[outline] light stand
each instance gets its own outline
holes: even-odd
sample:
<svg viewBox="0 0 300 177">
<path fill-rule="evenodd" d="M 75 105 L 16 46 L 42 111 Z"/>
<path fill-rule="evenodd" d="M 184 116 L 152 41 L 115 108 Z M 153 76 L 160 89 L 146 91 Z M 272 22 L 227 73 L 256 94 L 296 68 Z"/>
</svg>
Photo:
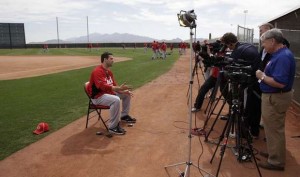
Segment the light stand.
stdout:
<svg viewBox="0 0 300 177">
<path fill-rule="evenodd" d="M 197 168 L 197 169 L 202 171 L 209 175 L 209 176 L 213 177 L 215 176 L 195 165 L 191 162 L 191 140 L 192 136 L 191 132 L 192 128 L 192 111 L 191 113 L 192 107 L 192 93 L 193 75 L 193 71 L 192 62 L 193 54 L 191 50 L 190 55 L 190 73 L 189 92 L 189 132 L 188 139 L 189 137 L 188 150 L 188 154 L 187 161 L 165 166 L 165 170 L 167 171 L 167 168 L 170 167 L 176 167 L 179 165 L 187 164 L 186 165 L 186 167 L 184 173 L 180 173 L 180 177 L 189 177 L 190 175 L 190 167 L 192 166 Z M 184 14 L 178 14 L 178 18 L 180 25 L 180 26 L 189 27 L 190 27 L 190 47 L 192 51 L 192 40 L 193 34 L 192 29 L 196 27 L 195 21 L 196 17 L 196 16 L 193 10 L 189 11 Z M 186 11 L 182 11 L 180 12 L 184 12 Z"/>
</svg>

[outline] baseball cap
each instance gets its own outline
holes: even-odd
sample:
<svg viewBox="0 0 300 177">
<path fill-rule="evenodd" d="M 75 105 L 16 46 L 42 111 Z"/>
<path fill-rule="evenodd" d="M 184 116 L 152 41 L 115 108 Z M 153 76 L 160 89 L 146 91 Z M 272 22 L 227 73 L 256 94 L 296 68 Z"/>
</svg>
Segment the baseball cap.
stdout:
<svg viewBox="0 0 300 177">
<path fill-rule="evenodd" d="M 33 133 L 38 135 L 43 133 L 49 131 L 49 127 L 48 123 L 42 122 L 38 124 L 36 130 L 33 131 Z"/>
</svg>

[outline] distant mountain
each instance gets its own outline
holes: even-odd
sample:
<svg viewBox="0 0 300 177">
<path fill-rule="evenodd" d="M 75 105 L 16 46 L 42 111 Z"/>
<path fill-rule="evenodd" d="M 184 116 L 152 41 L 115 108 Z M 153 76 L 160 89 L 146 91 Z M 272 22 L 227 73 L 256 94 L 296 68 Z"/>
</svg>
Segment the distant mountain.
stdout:
<svg viewBox="0 0 300 177">
<path fill-rule="evenodd" d="M 28 44 L 57 44 L 57 42 L 58 44 L 57 39 L 51 39 L 53 40 L 49 40 L 42 42 L 31 42 Z M 59 41 L 60 44 L 65 43 L 69 43 L 67 41 L 63 40 L 59 40 Z"/>
<path fill-rule="evenodd" d="M 161 39 L 163 40 L 158 40 L 156 41 L 161 42 L 174 43 L 178 43 L 183 41 L 183 40 L 179 38 L 174 38 L 176 39 L 169 40 Z"/>
<path fill-rule="evenodd" d="M 93 33 L 89 35 L 89 41 L 92 43 L 141 43 L 145 42 L 149 43 L 155 40 L 155 41 L 166 42 L 174 42 L 174 43 L 183 41 L 182 39 L 178 38 L 170 40 L 161 40 L 148 37 L 131 34 L 125 33 L 102 34 L 97 33 Z M 81 37 L 77 37 L 69 38 L 64 40 L 60 40 L 60 43 L 87 43 L 87 36 L 79 36 Z M 52 44 L 57 44 L 57 39 L 51 39 L 53 40 L 49 40 L 42 42 L 33 42 L 29 44 L 33 44 L 37 43 L 39 44 L 43 43 Z"/>
<path fill-rule="evenodd" d="M 89 35 L 89 40 L 91 43 L 95 43 L 99 42 L 104 43 L 123 43 L 121 42 L 129 43 L 138 42 L 136 43 L 143 42 L 150 42 L 154 40 L 156 40 L 155 39 L 143 36 L 140 36 L 126 33 L 120 34 L 122 33 L 105 34 L 93 33 Z M 87 36 L 81 36 L 79 37 L 69 38 L 65 40 L 71 43 L 75 43 L 73 42 L 80 43 L 87 43 Z"/>
<path fill-rule="evenodd" d="M 155 41 L 171 43 L 178 43 L 183 41 L 187 43 L 190 43 L 190 39 L 183 40 L 179 38 L 172 39 L 170 40 L 160 39 L 156 39 L 148 37 L 131 34 L 125 33 L 102 34 L 97 33 L 93 33 L 89 35 L 89 41 L 92 43 L 143 43 L 145 42 L 150 43 L 155 40 Z M 70 38 L 63 40 L 60 39 L 59 42 L 60 44 L 71 43 L 87 43 L 87 36 L 79 36 L 81 37 L 76 37 Z M 57 39 L 53 39 L 42 42 L 32 42 L 28 44 L 57 44 Z M 198 41 L 202 42 L 206 39 L 204 38 L 193 38 L 193 41 Z M 210 40 L 208 41 L 210 42 L 215 42 L 215 41 L 220 38 L 214 38 Z M 254 44 L 255 43 L 259 43 L 259 39 L 253 39 Z"/>
</svg>

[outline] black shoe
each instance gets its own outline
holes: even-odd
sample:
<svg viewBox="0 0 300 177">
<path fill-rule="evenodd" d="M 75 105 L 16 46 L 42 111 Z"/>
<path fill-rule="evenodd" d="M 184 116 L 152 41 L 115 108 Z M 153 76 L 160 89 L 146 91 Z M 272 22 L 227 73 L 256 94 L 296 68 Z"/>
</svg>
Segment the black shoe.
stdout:
<svg viewBox="0 0 300 177">
<path fill-rule="evenodd" d="M 198 108 L 193 107 L 191 111 L 192 112 L 199 112 L 201 110 Z"/>
<path fill-rule="evenodd" d="M 118 124 L 120 130 L 123 131 L 124 131 L 125 134 L 126 132 L 126 130 L 124 129 Z"/>
<path fill-rule="evenodd" d="M 124 135 L 125 133 L 124 129 L 122 128 L 118 125 L 116 127 L 111 129 L 110 127 L 109 132 L 115 134 L 120 135 Z"/>
<path fill-rule="evenodd" d="M 122 117 L 121 116 L 121 120 L 127 123 L 136 123 L 136 119 L 131 117 L 132 116 L 127 115 Z"/>
<path fill-rule="evenodd" d="M 229 116 L 230 115 L 223 115 L 225 116 L 220 116 L 220 119 L 223 120 L 228 120 Z"/>
</svg>

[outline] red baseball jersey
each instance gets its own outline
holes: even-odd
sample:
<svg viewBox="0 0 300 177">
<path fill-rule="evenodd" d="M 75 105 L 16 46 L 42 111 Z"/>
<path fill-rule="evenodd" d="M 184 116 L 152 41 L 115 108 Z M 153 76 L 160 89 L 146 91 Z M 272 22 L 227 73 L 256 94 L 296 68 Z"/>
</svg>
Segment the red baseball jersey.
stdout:
<svg viewBox="0 0 300 177">
<path fill-rule="evenodd" d="M 112 89 L 112 86 L 116 86 L 117 84 L 115 80 L 114 79 L 113 73 L 109 69 L 105 69 L 102 65 L 99 65 L 93 70 L 90 79 L 90 83 L 88 87 L 88 91 L 92 96 L 93 89 L 93 85 L 97 88 L 97 92 L 99 92 L 93 97 L 96 98 L 97 98 L 103 95 L 104 94 L 111 94 L 115 95 L 115 94 Z"/>
</svg>

